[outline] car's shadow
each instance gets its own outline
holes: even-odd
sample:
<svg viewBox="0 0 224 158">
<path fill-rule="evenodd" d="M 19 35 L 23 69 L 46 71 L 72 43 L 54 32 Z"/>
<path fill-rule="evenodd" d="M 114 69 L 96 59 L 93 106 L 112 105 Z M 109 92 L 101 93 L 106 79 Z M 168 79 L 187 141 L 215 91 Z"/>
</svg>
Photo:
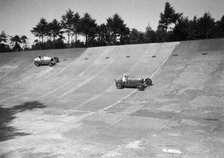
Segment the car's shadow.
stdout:
<svg viewBox="0 0 224 158">
<path fill-rule="evenodd" d="M 10 124 L 16 117 L 15 115 L 18 113 L 29 110 L 33 110 L 39 108 L 45 108 L 46 106 L 38 101 L 34 101 L 30 102 L 26 102 L 20 105 L 16 105 L 12 107 L 8 108 L 3 108 L 3 105 L 0 105 L 0 142 L 5 141 L 11 139 L 12 139 L 16 136 L 22 136 L 30 134 L 28 133 L 18 132 L 18 129 L 14 128 L 15 127 L 10 126 Z"/>
<path fill-rule="evenodd" d="M 131 87 L 127 86 L 129 87 L 124 86 L 124 87 L 120 89 L 134 89 L 138 90 L 137 87 Z M 149 88 L 154 85 L 152 84 L 148 86 L 147 86 L 142 90 L 140 91 L 145 91 L 145 89 Z"/>
</svg>

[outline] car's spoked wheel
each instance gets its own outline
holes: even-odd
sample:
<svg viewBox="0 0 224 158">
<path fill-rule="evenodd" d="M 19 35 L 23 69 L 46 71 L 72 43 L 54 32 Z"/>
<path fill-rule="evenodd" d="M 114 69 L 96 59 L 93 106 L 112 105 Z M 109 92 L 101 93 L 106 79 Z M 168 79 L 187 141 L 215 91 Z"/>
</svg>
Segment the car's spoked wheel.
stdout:
<svg viewBox="0 0 224 158">
<path fill-rule="evenodd" d="M 54 57 L 55 62 L 59 62 L 59 58 L 58 57 Z"/>
<path fill-rule="evenodd" d="M 53 67 L 53 63 L 49 63 L 49 66 L 52 67 Z"/>
<path fill-rule="evenodd" d="M 152 85 L 152 80 L 150 78 L 146 78 L 145 81 L 146 85 L 148 86 Z"/>
<path fill-rule="evenodd" d="M 138 85 L 137 88 L 139 91 L 143 91 L 144 90 L 144 86 L 142 85 Z"/>
<path fill-rule="evenodd" d="M 116 86 L 118 89 L 122 89 L 123 87 L 121 83 L 117 82 L 116 81 Z"/>
<path fill-rule="evenodd" d="M 38 67 L 39 65 L 39 63 L 38 62 L 34 62 L 34 65 Z"/>
</svg>

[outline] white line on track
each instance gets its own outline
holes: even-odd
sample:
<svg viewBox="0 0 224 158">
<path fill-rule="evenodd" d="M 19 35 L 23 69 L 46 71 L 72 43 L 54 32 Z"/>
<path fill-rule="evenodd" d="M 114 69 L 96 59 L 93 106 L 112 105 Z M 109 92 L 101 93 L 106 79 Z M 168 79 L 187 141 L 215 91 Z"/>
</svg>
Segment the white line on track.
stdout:
<svg viewBox="0 0 224 158">
<path fill-rule="evenodd" d="M 133 94 L 138 90 L 136 89 L 134 90 L 127 95 L 122 98 L 118 101 L 98 111 L 94 112 L 90 112 L 89 114 L 82 118 L 83 119 L 87 118 L 99 112 L 102 112 L 115 106 L 120 103 L 124 100 L 131 96 Z M 150 78 L 152 78 L 160 71 L 162 67 L 166 62 L 169 58 L 172 53 L 162 62 L 162 63 L 156 71 L 152 74 Z M 125 117 L 112 124 L 111 126 L 114 126 L 115 125 L 124 119 L 128 117 L 128 116 Z"/>
<path fill-rule="evenodd" d="M 9 97 L 2 100 L 0 100 L 0 103 L 12 98 L 14 98 L 20 96 L 22 94 L 24 94 L 31 90 L 32 90 L 39 86 L 38 84 L 38 86 L 34 86 L 28 90 L 22 93 Z M 69 63 L 66 67 L 66 68 L 70 66 L 74 61 L 75 59 Z M 42 73 L 42 70 L 41 72 L 34 76 L 35 77 L 40 77 L 40 73 Z M 55 88 L 55 91 L 52 91 L 52 93 L 61 88 L 62 87 L 63 87 L 62 85 L 60 88 L 59 86 L 56 90 Z M 57 73 L 59 74 L 63 71 L 65 70 L 65 68 L 60 71 Z M 43 71 L 45 71 L 44 69 Z M 41 96 L 40 98 L 42 98 Z"/>
<path fill-rule="evenodd" d="M 48 67 L 48 68 L 42 71 L 35 76 L 36 78 L 39 77 L 40 77 L 47 73 L 51 71 L 54 67 Z"/>
<path fill-rule="evenodd" d="M 59 96 L 61 98 L 75 91 L 79 88 L 92 80 L 106 69 L 112 62 L 111 62 L 103 68 L 94 75 L 84 81 L 80 84 L 66 92 Z"/>
<path fill-rule="evenodd" d="M 102 69 L 92 76 L 84 81 L 80 84 L 66 92 L 59 96 L 61 98 L 66 96 L 67 95 L 68 95 L 73 92 L 77 90 L 77 89 L 81 87 L 92 80 L 97 76 L 99 75 L 106 69 L 115 61 L 116 57 L 108 63 L 106 63 L 106 64 Z"/>
<path fill-rule="evenodd" d="M 84 102 L 76 106 L 77 107 L 83 106 L 95 100 L 100 97 L 109 90 L 115 86 L 113 85 L 112 85 L 108 88 L 106 89 L 108 90 L 103 91 L 100 93 L 99 93 L 88 99 Z"/>
<path fill-rule="evenodd" d="M 109 106 L 105 107 L 105 108 L 100 110 L 100 112 L 108 109 L 111 108 L 116 105 L 120 103 L 124 100 L 128 98 L 130 96 L 138 90 L 136 89 L 134 90 L 124 97 L 120 99 L 120 100 Z M 161 68 L 166 62 L 169 58 L 171 54 L 163 61 L 163 62 L 157 70 L 152 74 L 150 78 L 153 78 L 161 69 Z"/>
<path fill-rule="evenodd" d="M 93 115 L 99 112 L 102 112 L 115 106 L 120 103 L 124 100 L 131 96 L 133 94 L 138 90 L 136 89 L 134 90 L 127 95 L 122 98 L 118 101 L 113 104 L 110 105 L 98 111 L 89 113 L 89 115 L 87 115 L 87 116 L 82 119 L 84 119 Z M 162 63 L 158 69 L 152 74 L 150 78 L 152 78 L 160 71 L 162 67 L 166 62 L 169 58 L 172 53 L 162 62 Z M 115 125 L 124 119 L 128 117 L 128 116 L 125 117 L 112 124 L 111 126 L 114 126 Z"/>
<path fill-rule="evenodd" d="M 104 108 L 99 111 L 100 112 L 104 111 L 113 107 L 120 103 L 124 100 L 128 98 L 130 96 L 138 90 L 136 89 L 134 90 L 130 93 L 124 97 L 122 98 L 118 101 L 111 105 Z M 152 74 L 150 78 L 152 79 L 161 69 L 162 67 L 167 61 L 172 53 L 169 55 L 168 56 L 163 62 L 157 70 Z M 121 121 L 128 117 L 128 115 L 125 117 L 120 119 L 116 122 L 109 126 L 114 126 L 115 125 Z"/>
<path fill-rule="evenodd" d="M 0 77 L 1 80 L 3 78 L 7 75 L 9 74 L 4 74 L 4 75 Z"/>
<path fill-rule="evenodd" d="M 51 68 L 48 68 L 42 71 L 33 77 L 37 78 L 42 76 L 47 73 L 51 71 L 54 67 L 49 67 Z M 3 102 L 11 98 L 16 97 L 17 97 L 22 94 L 28 92 L 26 91 L 22 93 L 8 98 L 1 100 L 0 101 L 1 102 Z M 0 79 L 1 79 L 7 75 L 6 73 L 4 76 L 0 77 Z M 28 91 L 31 90 L 30 88 Z"/>
<path fill-rule="evenodd" d="M 60 86 L 49 92 L 37 98 L 38 99 L 44 98 L 45 97 L 51 94 L 52 94 L 58 90 L 62 88 L 66 85 L 67 85 L 72 81 L 75 79 L 72 79 L 68 82 L 66 82 Z M 62 72 L 73 64 L 75 63 L 76 65 L 75 61 L 80 59 L 81 61 L 82 57 L 77 57 L 79 58 L 76 58 L 71 62 L 64 68 L 58 72 L 58 74 Z M 67 91 L 66 94 L 59 95 L 61 96 L 59 97 L 63 97 L 69 93 Z M 73 91 L 76 90 L 75 88 L 78 87 L 78 88 L 82 86 L 79 85 L 74 88 L 73 89 Z M 80 77 L 84 74 L 81 74 L 84 72 L 82 72 L 77 76 Z M 87 79 L 89 81 L 83 81 L 86 83 L 90 81 L 91 80 Z M 86 69 L 89 67 L 90 67 L 89 65 Z M 71 91 L 72 93 L 72 90 L 70 90 Z"/>
<path fill-rule="evenodd" d="M 59 71 L 58 74 L 62 73 L 64 70 L 70 67 L 71 67 L 71 65 L 75 63 L 77 59 L 78 60 L 77 58 L 80 58 L 78 57 L 76 58 L 74 59 L 68 64 Z"/>
</svg>

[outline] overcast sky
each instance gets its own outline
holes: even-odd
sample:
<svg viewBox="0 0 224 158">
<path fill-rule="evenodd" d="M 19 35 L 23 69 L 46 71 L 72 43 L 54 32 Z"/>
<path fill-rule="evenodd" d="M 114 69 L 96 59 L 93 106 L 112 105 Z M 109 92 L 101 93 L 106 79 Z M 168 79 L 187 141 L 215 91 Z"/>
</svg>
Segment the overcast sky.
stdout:
<svg viewBox="0 0 224 158">
<path fill-rule="evenodd" d="M 224 14 L 224 0 L 0 0 L 0 32 L 4 30 L 8 35 L 25 35 L 33 39 L 34 37 L 30 31 L 40 20 L 43 17 L 49 22 L 55 18 L 60 21 L 63 14 L 70 8 L 72 11 L 77 12 L 82 16 L 86 12 L 90 14 L 92 18 L 96 19 L 97 24 L 106 23 L 106 19 L 117 13 L 119 14 L 130 29 L 135 28 L 141 31 L 145 31 L 146 26 L 149 24 L 155 30 L 156 30 L 158 23 L 160 12 L 164 11 L 165 2 L 169 1 L 177 12 L 183 12 L 183 15 L 189 17 L 190 20 L 195 15 L 200 18 L 205 12 L 210 12 L 215 20 L 219 20 Z"/>
</svg>

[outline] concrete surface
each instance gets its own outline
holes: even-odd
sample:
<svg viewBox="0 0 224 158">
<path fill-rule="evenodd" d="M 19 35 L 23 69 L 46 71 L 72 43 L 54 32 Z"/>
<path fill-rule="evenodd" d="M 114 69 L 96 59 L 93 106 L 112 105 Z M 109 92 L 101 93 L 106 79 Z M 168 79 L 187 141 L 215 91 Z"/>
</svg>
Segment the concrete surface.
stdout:
<svg viewBox="0 0 224 158">
<path fill-rule="evenodd" d="M 97 157 L 108 158 L 112 157 L 121 158 L 131 157 L 154 158 L 184 157 L 205 158 L 223 157 L 224 137 L 224 113 L 224 39 L 209 40 L 133 45 L 101 47 L 96 48 L 38 51 L 0 54 L 0 157 L 9 158 L 37 158 L 42 157 L 46 158 L 55 157 L 61 158 Z M 151 77 L 154 85 L 141 92 L 134 89 L 116 89 L 114 79 L 124 73 L 136 76 Z M 57 56 L 62 61 L 54 67 L 34 67 L 33 58 L 40 55 Z"/>
</svg>

